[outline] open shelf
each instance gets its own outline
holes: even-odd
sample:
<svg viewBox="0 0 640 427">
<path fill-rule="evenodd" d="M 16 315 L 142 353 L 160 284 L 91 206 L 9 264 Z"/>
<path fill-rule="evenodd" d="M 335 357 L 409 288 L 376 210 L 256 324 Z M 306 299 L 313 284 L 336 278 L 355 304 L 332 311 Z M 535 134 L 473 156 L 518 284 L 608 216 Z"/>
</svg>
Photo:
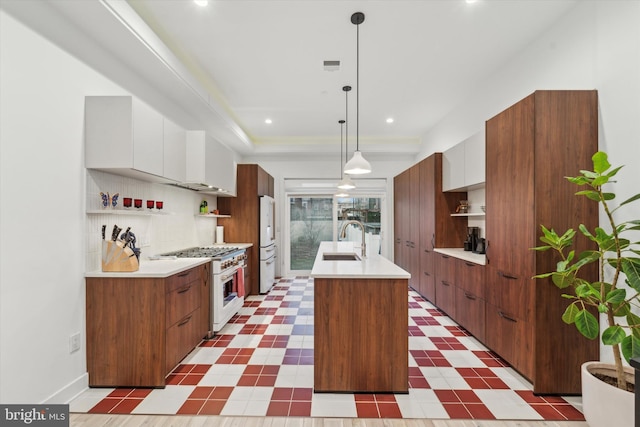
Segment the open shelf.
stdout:
<svg viewBox="0 0 640 427">
<path fill-rule="evenodd" d="M 196 217 L 201 217 L 220 218 L 228 218 L 232 217 L 230 215 L 218 214 L 197 214 Z"/>
<path fill-rule="evenodd" d="M 145 216 L 158 215 L 174 215 L 174 212 L 159 211 L 155 209 L 134 209 L 111 209 L 89 210 L 85 213 L 89 214 L 93 214 L 110 215 L 110 214 L 117 215 Z"/>
<path fill-rule="evenodd" d="M 475 212 L 473 213 L 465 213 L 455 214 L 451 214 L 452 217 L 484 217 L 486 213 L 482 212 Z"/>
</svg>

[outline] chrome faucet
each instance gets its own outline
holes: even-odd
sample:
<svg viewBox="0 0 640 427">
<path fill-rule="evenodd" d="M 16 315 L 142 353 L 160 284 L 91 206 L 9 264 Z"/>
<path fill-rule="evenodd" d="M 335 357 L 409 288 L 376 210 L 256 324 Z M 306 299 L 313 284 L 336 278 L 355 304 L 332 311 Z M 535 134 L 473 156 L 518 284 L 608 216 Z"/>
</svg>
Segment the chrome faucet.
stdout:
<svg viewBox="0 0 640 427">
<path fill-rule="evenodd" d="M 360 221 L 355 220 L 351 220 L 344 222 L 339 236 L 340 240 L 346 237 L 346 229 L 349 224 L 354 224 L 359 225 L 362 230 L 361 256 L 363 258 L 367 257 L 366 256 L 365 230 L 364 226 Z"/>
</svg>

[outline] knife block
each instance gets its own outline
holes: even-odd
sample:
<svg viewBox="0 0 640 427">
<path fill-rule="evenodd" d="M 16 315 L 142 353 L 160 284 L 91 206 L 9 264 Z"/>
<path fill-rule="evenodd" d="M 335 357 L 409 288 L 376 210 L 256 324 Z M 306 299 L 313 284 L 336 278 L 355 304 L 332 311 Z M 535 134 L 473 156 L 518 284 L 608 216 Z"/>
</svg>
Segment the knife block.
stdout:
<svg viewBox="0 0 640 427">
<path fill-rule="evenodd" d="M 102 271 L 109 272 L 133 272 L 139 270 L 139 262 L 133 251 L 129 247 L 125 247 L 123 241 L 118 241 L 102 240 Z"/>
</svg>

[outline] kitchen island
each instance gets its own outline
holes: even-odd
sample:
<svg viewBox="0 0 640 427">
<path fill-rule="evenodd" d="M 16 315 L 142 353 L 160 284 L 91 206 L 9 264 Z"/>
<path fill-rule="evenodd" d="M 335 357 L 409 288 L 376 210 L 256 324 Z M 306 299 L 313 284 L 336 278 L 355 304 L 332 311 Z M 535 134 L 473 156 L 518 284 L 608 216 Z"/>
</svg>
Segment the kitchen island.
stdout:
<svg viewBox="0 0 640 427">
<path fill-rule="evenodd" d="M 380 255 L 361 258 L 361 249 L 352 242 L 321 242 L 311 274 L 314 279 L 314 392 L 408 393 L 408 281 L 410 274 Z M 351 260 L 354 254 L 360 259 Z M 340 259 L 336 260 L 324 259 L 330 257 Z"/>
</svg>

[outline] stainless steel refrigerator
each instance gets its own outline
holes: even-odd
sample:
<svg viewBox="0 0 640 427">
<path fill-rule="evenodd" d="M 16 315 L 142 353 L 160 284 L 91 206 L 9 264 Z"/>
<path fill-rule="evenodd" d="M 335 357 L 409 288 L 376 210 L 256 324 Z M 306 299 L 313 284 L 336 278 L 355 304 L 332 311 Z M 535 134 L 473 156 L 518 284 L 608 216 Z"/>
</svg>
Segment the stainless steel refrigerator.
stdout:
<svg viewBox="0 0 640 427">
<path fill-rule="evenodd" d="M 276 255 L 275 232 L 275 200 L 269 196 L 261 196 L 260 199 L 260 293 L 267 293 L 273 285 L 275 281 L 275 261 Z"/>
</svg>

